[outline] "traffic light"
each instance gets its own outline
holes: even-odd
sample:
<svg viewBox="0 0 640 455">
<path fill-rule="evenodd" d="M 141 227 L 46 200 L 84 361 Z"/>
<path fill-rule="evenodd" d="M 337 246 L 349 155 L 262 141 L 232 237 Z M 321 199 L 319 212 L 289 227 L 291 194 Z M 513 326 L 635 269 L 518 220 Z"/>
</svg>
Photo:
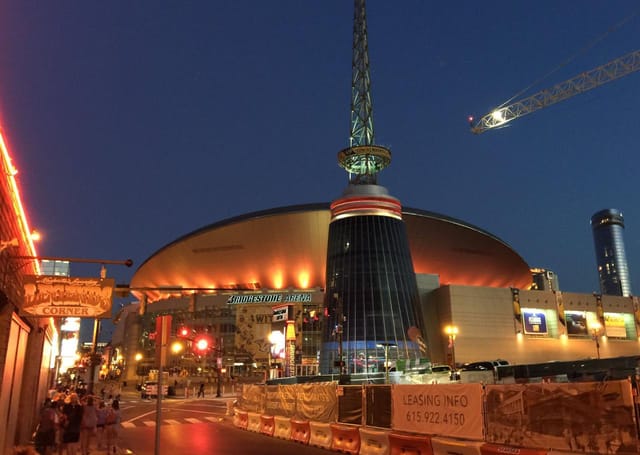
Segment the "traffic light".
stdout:
<svg viewBox="0 0 640 455">
<path fill-rule="evenodd" d="M 177 332 L 177 336 L 180 338 L 189 338 L 191 334 L 191 330 L 187 327 L 185 326 L 183 326 L 179 328 Z"/>
<path fill-rule="evenodd" d="M 202 338 L 201 338 L 196 341 L 196 348 L 200 351 L 205 351 L 208 349 L 209 345 L 208 341 L 206 339 Z"/>
<path fill-rule="evenodd" d="M 205 334 L 200 334 L 196 336 L 193 342 L 193 348 L 198 354 L 202 355 L 206 353 L 215 346 L 214 345 L 213 341 L 209 335 Z"/>
</svg>

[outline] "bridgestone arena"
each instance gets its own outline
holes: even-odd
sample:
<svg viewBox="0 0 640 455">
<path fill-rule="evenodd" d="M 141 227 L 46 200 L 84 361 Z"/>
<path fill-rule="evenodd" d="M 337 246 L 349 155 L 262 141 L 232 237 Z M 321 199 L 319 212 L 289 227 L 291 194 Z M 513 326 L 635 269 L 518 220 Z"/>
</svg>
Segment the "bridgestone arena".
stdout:
<svg viewBox="0 0 640 455">
<path fill-rule="evenodd" d="M 638 320 L 634 311 L 637 298 L 562 292 L 554 282 L 537 279 L 549 276 L 549 271 L 531 269 L 521 256 L 498 237 L 468 223 L 431 212 L 404 207 L 402 211 L 419 292 L 425 353 L 420 359 L 407 358 L 397 346 L 379 344 L 341 349 L 340 327 L 325 327 L 331 312 L 338 310 L 339 296 L 327 295 L 326 270 L 328 233 L 331 214 L 328 202 L 279 208 L 234 217 L 206 226 L 171 242 L 149 257 L 136 271 L 129 286 L 140 303 L 126 307 L 118 317 L 113 346 L 130 366 L 136 364 L 134 357 L 142 345 L 148 367 L 154 367 L 156 323 L 157 315 L 171 315 L 170 338 L 184 344 L 184 351 L 168 354 L 165 369 L 195 374 L 202 371 L 202 354 L 195 351 L 192 344 L 197 336 L 208 336 L 216 349 L 206 354 L 211 362 L 221 364 L 227 376 L 297 377 L 320 374 L 320 350 L 330 351 L 330 373 L 375 375 L 383 371 L 399 374 L 427 364 L 456 364 L 502 358 L 513 364 L 595 357 L 594 340 L 586 327 L 591 320 L 604 315 L 609 325 L 599 353 L 603 357 L 635 355 L 638 348 Z M 179 337 L 178 328 L 189 327 L 190 338 Z M 323 333 L 333 336 L 333 345 L 323 343 Z M 445 329 L 453 324 L 458 332 L 453 338 Z M 129 371 L 130 380 L 136 380 L 135 371 Z"/>
</svg>

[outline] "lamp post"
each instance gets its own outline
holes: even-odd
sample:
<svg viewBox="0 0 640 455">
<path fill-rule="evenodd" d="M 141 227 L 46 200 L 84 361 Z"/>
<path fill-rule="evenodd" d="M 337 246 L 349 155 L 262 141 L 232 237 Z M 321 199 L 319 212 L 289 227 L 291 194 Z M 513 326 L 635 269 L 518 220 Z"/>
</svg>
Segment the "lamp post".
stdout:
<svg viewBox="0 0 640 455">
<path fill-rule="evenodd" d="M 142 384 L 142 376 L 140 373 L 140 369 L 139 362 L 142 360 L 143 356 L 141 353 L 137 353 L 135 354 L 136 368 L 136 376 L 138 376 L 140 387 Z"/>
<path fill-rule="evenodd" d="M 459 331 L 457 326 L 453 325 L 448 325 L 444 328 L 444 332 L 448 335 L 449 347 L 451 350 L 452 375 L 455 375 L 456 364 L 455 357 L 455 340 L 457 335 Z"/>
<path fill-rule="evenodd" d="M 337 318 L 336 325 L 333 332 L 334 336 L 336 336 L 338 340 L 338 360 L 336 363 L 339 369 L 339 373 L 342 377 L 342 375 L 346 374 L 345 368 L 346 364 L 344 360 L 343 341 L 344 324 L 345 320 L 343 309 L 343 303 L 338 293 L 334 293 L 333 296 L 336 308 L 337 314 Z"/>
<path fill-rule="evenodd" d="M 216 397 L 218 398 L 222 396 L 221 391 L 221 381 L 223 357 L 224 350 L 223 345 L 223 338 L 219 337 L 216 341 L 216 371 L 217 375 L 216 388 Z"/>
<path fill-rule="evenodd" d="M 600 359 L 600 353 L 599 334 L 602 328 L 602 325 L 597 321 L 592 321 L 589 325 L 589 327 L 591 331 L 593 340 L 595 341 L 597 354 L 597 359 Z"/>
<path fill-rule="evenodd" d="M 388 351 L 390 347 L 396 347 L 398 346 L 394 343 L 377 343 L 376 347 L 382 347 L 384 350 L 384 357 L 385 379 L 385 384 L 389 384 L 389 370 L 388 355 Z"/>
</svg>

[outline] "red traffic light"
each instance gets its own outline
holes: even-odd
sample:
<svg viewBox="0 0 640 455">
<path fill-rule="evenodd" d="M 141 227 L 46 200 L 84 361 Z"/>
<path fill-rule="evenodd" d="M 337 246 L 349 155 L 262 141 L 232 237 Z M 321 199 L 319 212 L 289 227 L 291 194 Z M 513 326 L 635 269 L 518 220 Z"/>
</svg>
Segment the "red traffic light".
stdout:
<svg viewBox="0 0 640 455">
<path fill-rule="evenodd" d="M 195 338 L 193 342 L 193 346 L 194 350 L 201 354 L 202 354 L 214 347 L 213 341 L 209 335 L 204 334 L 200 334 Z"/>
<path fill-rule="evenodd" d="M 208 341 L 206 339 L 202 338 L 196 341 L 196 348 L 201 351 L 205 351 L 208 349 L 209 345 Z"/>
<path fill-rule="evenodd" d="M 186 338 L 190 336 L 191 332 L 191 330 L 187 327 L 183 326 L 178 329 L 177 336 L 182 338 Z"/>
</svg>

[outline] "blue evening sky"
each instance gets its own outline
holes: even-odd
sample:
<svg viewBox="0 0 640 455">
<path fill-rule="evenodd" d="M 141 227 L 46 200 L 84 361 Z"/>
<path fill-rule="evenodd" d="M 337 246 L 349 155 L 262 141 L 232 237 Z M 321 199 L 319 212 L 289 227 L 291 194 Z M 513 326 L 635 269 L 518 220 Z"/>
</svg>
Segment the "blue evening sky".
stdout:
<svg viewBox="0 0 640 455">
<path fill-rule="evenodd" d="M 329 201 L 340 195 L 348 180 L 336 161 L 336 153 L 348 144 L 353 2 L 345 0 L 211 1 L 23 1 L 7 3 L 0 17 L 0 121 L 14 160 L 31 224 L 45 235 L 37 247 L 40 255 L 121 260 L 132 258 L 137 266 L 163 245 L 203 226 L 244 213 L 287 205 Z M 371 1 L 367 4 L 376 143 L 392 148 L 393 162 L 378 180 L 407 206 L 441 213 L 481 227 L 506 241 L 532 266 L 555 270 L 563 290 L 588 293 L 599 290 L 589 217 L 601 208 L 621 208 L 626 219 L 626 243 L 633 290 L 640 290 L 640 207 L 637 203 L 640 75 L 632 75 L 512 122 L 510 127 L 476 136 L 469 132 L 467 116 L 482 115 L 560 65 L 627 17 L 627 22 L 532 89 L 528 95 L 637 49 L 640 24 L 637 1 L 558 0 L 473 2 Z M 107 274 L 127 283 L 135 269 L 111 266 Z M 73 275 L 96 276 L 100 266 L 72 264 Z"/>
</svg>

